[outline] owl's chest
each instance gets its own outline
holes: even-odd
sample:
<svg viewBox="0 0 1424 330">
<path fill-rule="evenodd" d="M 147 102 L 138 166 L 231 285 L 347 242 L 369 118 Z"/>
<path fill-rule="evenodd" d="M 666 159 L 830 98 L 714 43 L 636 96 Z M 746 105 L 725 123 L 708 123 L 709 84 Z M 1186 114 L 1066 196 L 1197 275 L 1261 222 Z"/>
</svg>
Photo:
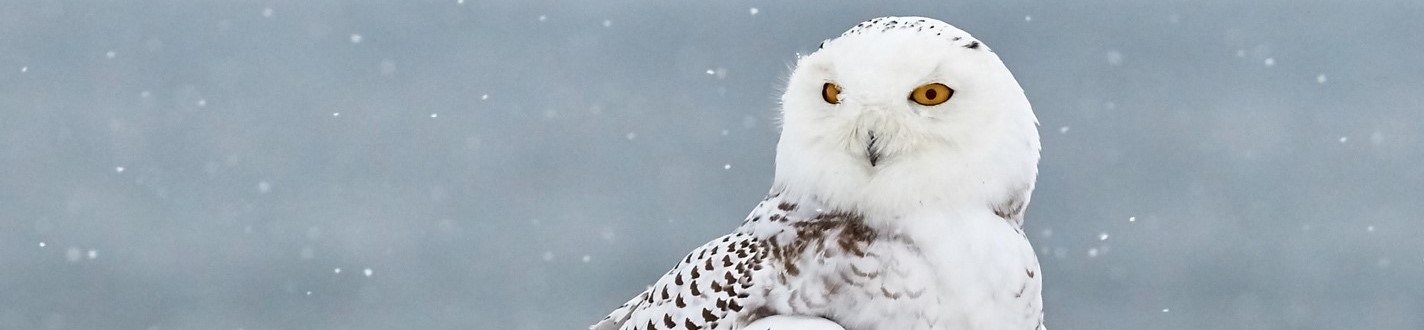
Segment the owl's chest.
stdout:
<svg viewBox="0 0 1424 330">
<path fill-rule="evenodd" d="M 827 316 L 850 330 L 901 329 L 982 329 L 1033 321 L 1029 315 L 1037 307 L 1039 282 L 1034 278 L 1025 275 L 1024 269 L 1038 270 L 1030 248 L 1026 259 L 1021 257 L 1020 243 L 1027 248 L 1026 241 L 991 228 L 966 228 L 970 231 L 989 230 L 994 232 L 948 234 L 943 236 L 946 240 L 926 243 L 924 239 L 917 240 L 908 235 L 877 232 L 851 223 L 839 226 L 818 228 L 813 232 L 804 232 L 795 243 L 782 247 L 780 260 L 786 264 L 786 271 L 777 276 L 786 285 L 768 295 L 770 304 L 779 313 Z M 980 240 L 989 235 L 993 240 Z"/>
<path fill-rule="evenodd" d="M 769 302 L 779 314 L 818 315 L 829 317 L 851 330 L 870 329 L 933 329 L 930 323 L 916 324 L 915 320 L 928 316 L 935 317 L 940 314 L 936 309 L 945 298 L 937 277 L 938 273 L 920 249 L 909 241 L 896 238 L 878 237 L 872 240 L 861 241 L 836 239 L 815 242 L 801 253 L 781 279 L 785 285 L 769 294 Z"/>
</svg>

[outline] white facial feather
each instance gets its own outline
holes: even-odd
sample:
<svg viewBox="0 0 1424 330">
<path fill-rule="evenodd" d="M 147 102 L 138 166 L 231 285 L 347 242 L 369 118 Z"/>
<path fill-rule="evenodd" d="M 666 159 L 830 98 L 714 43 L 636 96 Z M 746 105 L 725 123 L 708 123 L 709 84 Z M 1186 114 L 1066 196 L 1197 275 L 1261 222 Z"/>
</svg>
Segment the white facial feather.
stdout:
<svg viewBox="0 0 1424 330">
<path fill-rule="evenodd" d="M 981 42 L 961 30 L 940 21 L 918 17 L 887 17 L 866 22 L 823 45 L 820 50 L 799 59 L 782 99 L 783 130 L 778 149 L 775 190 L 816 199 L 836 209 L 854 210 L 893 217 L 923 205 L 947 206 L 992 203 L 1020 193 L 1025 201 L 1034 181 L 1039 153 L 1037 121 L 1020 86 L 997 56 Z M 954 90 L 953 96 L 943 104 L 925 107 L 910 100 L 909 95 L 917 86 L 941 82 Z M 829 104 L 821 96 L 822 85 L 829 82 L 842 88 L 840 104 Z M 878 161 L 872 167 L 869 152 L 878 153 Z M 867 151 L 872 133 L 875 137 L 873 150 Z"/>
</svg>

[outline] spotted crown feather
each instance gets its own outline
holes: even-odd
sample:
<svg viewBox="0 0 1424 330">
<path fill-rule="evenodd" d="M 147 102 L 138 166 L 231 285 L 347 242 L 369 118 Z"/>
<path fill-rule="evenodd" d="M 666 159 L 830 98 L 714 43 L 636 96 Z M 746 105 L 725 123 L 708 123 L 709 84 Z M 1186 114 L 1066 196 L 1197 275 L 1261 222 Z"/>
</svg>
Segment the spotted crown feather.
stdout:
<svg viewBox="0 0 1424 330">
<path fill-rule="evenodd" d="M 881 17 L 862 22 L 842 33 L 837 39 L 857 36 L 884 33 L 894 31 L 910 31 L 922 34 L 930 34 L 950 42 L 957 43 L 964 48 L 973 49 L 982 49 L 990 51 L 987 46 L 967 33 L 955 27 L 936 20 L 920 17 Z M 823 48 L 837 40 L 833 39 L 822 42 L 819 48 Z"/>
</svg>

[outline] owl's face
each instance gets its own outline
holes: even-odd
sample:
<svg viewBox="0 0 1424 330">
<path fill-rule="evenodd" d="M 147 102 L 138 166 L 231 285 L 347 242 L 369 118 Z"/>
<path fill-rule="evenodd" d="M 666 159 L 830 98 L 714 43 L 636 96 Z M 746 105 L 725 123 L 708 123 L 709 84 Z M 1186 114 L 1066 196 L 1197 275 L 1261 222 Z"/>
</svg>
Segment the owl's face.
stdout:
<svg viewBox="0 0 1424 330">
<path fill-rule="evenodd" d="M 815 191 L 854 195 L 858 190 L 874 189 L 877 181 L 953 179 L 966 177 L 1026 176 L 1031 185 L 1038 157 L 1037 123 L 1022 90 L 1004 65 L 986 45 L 962 31 L 938 20 L 915 17 L 885 17 L 861 23 L 840 37 L 823 43 L 820 50 L 799 59 L 783 97 L 783 132 L 778 151 L 778 181 L 784 184 L 818 185 Z"/>
</svg>

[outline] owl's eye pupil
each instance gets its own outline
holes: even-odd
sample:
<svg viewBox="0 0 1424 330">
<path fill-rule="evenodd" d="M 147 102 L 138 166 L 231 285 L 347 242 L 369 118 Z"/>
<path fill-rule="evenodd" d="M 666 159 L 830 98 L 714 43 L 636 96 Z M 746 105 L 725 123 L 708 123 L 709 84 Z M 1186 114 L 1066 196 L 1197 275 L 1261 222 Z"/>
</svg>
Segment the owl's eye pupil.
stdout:
<svg viewBox="0 0 1424 330">
<path fill-rule="evenodd" d="M 925 97 L 928 99 L 936 99 L 938 94 L 936 90 L 932 89 L 929 89 L 925 91 Z"/>
</svg>

